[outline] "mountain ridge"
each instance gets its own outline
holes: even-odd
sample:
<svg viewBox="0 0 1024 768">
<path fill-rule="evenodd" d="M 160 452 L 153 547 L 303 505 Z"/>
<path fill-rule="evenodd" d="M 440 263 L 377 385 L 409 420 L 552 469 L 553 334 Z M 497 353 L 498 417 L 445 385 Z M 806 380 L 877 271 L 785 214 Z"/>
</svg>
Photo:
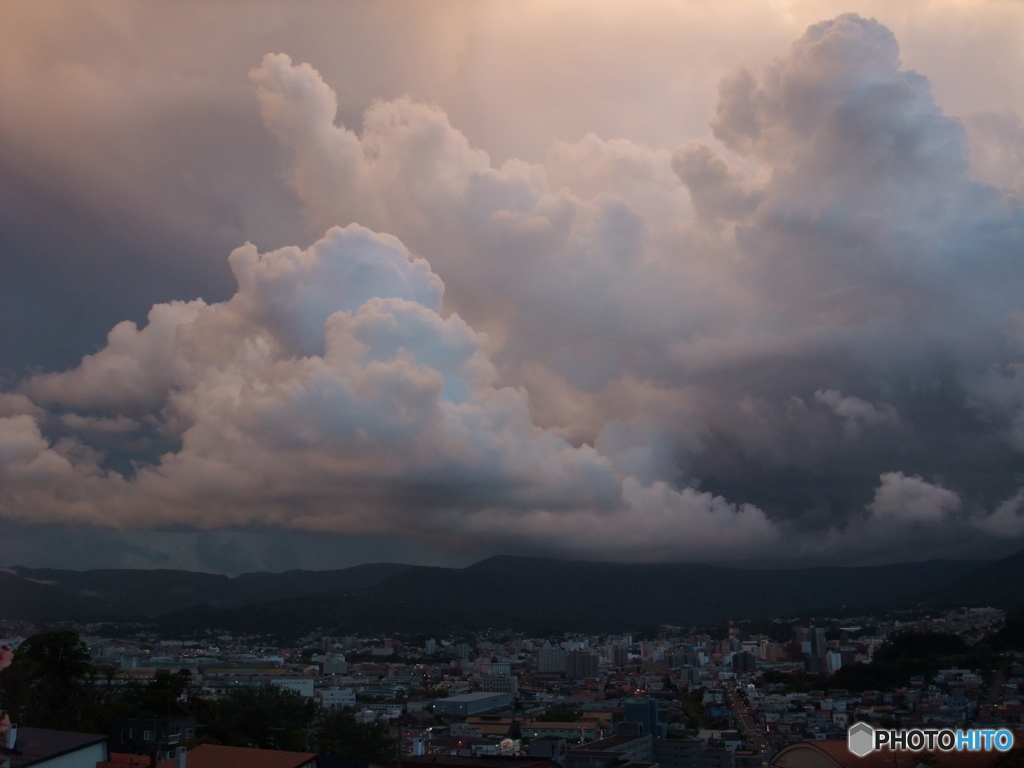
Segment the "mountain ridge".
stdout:
<svg viewBox="0 0 1024 768">
<path fill-rule="evenodd" d="M 491 628 L 528 630 L 534 632 L 634 630 L 663 624 L 707 625 L 728 619 L 795 616 L 801 613 L 921 605 L 991 604 L 1008 609 L 1024 604 L 1024 551 L 996 561 L 937 560 L 876 566 L 828 566 L 776 569 L 690 563 L 623 564 L 505 555 L 494 556 L 462 568 L 376 563 L 329 571 L 256 572 L 234 576 L 170 570 L 140 571 L 111 570 L 71 571 L 17 567 L 0 570 L 0 616 L 46 621 L 59 619 L 151 621 L 164 632 L 184 635 L 214 628 L 240 632 L 310 631 L 319 627 L 350 633 L 365 631 L 442 632 Z"/>
</svg>

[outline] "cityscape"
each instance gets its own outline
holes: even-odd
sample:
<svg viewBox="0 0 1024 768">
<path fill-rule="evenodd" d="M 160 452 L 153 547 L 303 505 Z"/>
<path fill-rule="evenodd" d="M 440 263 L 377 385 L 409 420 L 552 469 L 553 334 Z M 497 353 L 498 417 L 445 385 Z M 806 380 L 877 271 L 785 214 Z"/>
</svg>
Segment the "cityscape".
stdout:
<svg viewBox="0 0 1024 768">
<path fill-rule="evenodd" d="M 102 686 L 161 688 L 174 679 L 173 696 L 141 717 L 122 713 L 110 721 L 110 750 L 170 760 L 179 745 L 200 745 L 216 725 L 188 713 L 195 702 L 272 690 L 306 709 L 306 719 L 287 737 L 287 708 L 268 716 L 281 719 L 276 738 L 316 744 L 331 713 L 344 713 L 353 726 L 379 735 L 376 743 L 352 743 L 339 751 L 348 759 L 372 763 L 399 761 L 470 765 L 470 758 L 516 758 L 507 765 L 541 764 L 577 768 L 660 765 L 675 768 L 765 768 L 789 747 L 810 742 L 843 743 L 850 726 L 857 722 L 892 728 L 1018 728 L 1024 717 L 1024 651 L 1006 651 L 1024 638 L 1009 639 L 1006 612 L 992 608 L 970 608 L 929 616 L 857 616 L 840 621 L 823 617 L 817 626 L 797 626 L 788 620 L 729 621 L 725 626 L 701 629 L 664 625 L 639 636 L 566 634 L 552 639 L 496 630 L 459 638 L 307 635 L 287 648 L 269 644 L 266 637 L 230 636 L 171 639 L 123 628 L 118 637 L 104 637 L 102 624 L 70 625 L 42 634 L 27 622 L 0 622 L 4 643 L 17 649 L 30 637 L 72 637 L 107 676 Z M 269 733 L 264 748 L 283 749 Z M 331 766 L 329 751 L 320 761 Z"/>
<path fill-rule="evenodd" d="M 0 768 L 1024 768 L 1024 0 L 943 0 L 3 0 L 0 4 Z"/>
</svg>

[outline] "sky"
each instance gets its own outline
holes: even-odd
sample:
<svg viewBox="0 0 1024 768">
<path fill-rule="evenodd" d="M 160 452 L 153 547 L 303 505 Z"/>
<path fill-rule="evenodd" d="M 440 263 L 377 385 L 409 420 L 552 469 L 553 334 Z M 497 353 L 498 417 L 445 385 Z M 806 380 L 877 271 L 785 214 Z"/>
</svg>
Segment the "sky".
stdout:
<svg viewBox="0 0 1024 768">
<path fill-rule="evenodd" d="M 1024 5 L 1018 0 L 811 1 L 589 0 L 162 3 L 11 0 L 0 35 L 0 566 L 190 568 L 218 572 L 342 567 L 379 560 L 460 567 L 497 553 L 625 562 L 683 561 L 766 567 L 1000 557 L 1024 548 Z"/>
</svg>

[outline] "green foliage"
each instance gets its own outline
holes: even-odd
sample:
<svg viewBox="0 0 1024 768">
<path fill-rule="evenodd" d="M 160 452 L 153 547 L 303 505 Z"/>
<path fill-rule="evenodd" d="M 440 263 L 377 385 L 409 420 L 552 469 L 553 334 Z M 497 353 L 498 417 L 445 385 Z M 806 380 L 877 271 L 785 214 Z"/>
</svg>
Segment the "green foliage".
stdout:
<svg viewBox="0 0 1024 768">
<path fill-rule="evenodd" d="M 891 636 L 877 650 L 871 663 L 859 663 L 843 666 L 833 676 L 802 673 L 781 673 L 767 669 L 763 674 L 765 683 L 783 683 L 787 692 L 804 692 L 834 688 L 845 688 L 852 691 L 877 690 L 889 690 L 908 685 L 912 677 L 919 675 L 931 676 L 940 669 L 956 667 L 990 669 L 991 657 L 986 647 L 971 647 L 959 636 L 942 633 L 906 631 Z"/>
<path fill-rule="evenodd" d="M 187 689 L 192 675 L 187 669 L 183 669 L 174 674 L 162 672 L 157 673 L 154 679 L 144 686 L 134 685 L 131 690 L 133 701 L 134 716 L 183 716 L 188 714 L 188 708 L 180 699 Z"/>
<path fill-rule="evenodd" d="M 682 701 L 689 726 L 691 729 L 710 728 L 711 723 L 703 706 L 703 690 L 699 689 L 688 694 Z"/>
<path fill-rule="evenodd" d="M 0 674 L 0 700 L 4 701 L 13 721 L 22 725 L 78 731 L 89 718 L 93 698 L 88 681 L 91 668 L 89 652 L 76 634 L 71 632 L 48 632 L 33 636 L 21 644 L 10 667 Z"/>
<path fill-rule="evenodd" d="M 711 728 L 711 720 L 708 716 L 708 712 L 703 707 L 703 688 L 691 688 L 689 692 L 682 698 L 683 706 L 683 710 L 686 714 L 686 722 L 689 727 L 695 730 L 701 728 Z"/>
<path fill-rule="evenodd" d="M 1008 614 L 1004 626 L 991 637 L 991 647 L 996 651 L 1017 650 L 1024 650 L 1024 607 Z"/>
<path fill-rule="evenodd" d="M 380 723 L 366 724 L 357 723 L 351 710 L 343 709 L 330 711 L 324 715 L 318 732 L 315 737 L 315 749 L 322 754 L 356 760 L 365 760 L 373 763 L 384 764 L 395 757 L 395 741 L 388 736 L 388 727 Z"/>
<path fill-rule="evenodd" d="M 930 660 L 939 657 L 953 657 L 965 655 L 970 652 L 970 646 L 960 637 L 950 634 L 930 632 L 907 631 L 893 635 L 879 647 L 874 656 L 874 662 L 883 663 L 898 663 L 909 664 L 919 660 Z"/>
<path fill-rule="evenodd" d="M 871 664 L 858 664 L 843 666 L 830 680 L 830 687 L 840 687 L 855 691 L 873 689 L 884 690 L 907 685 L 912 677 L 918 675 L 933 676 L 939 669 L 957 667 L 989 669 L 992 662 L 985 648 L 972 648 L 960 637 L 949 634 L 929 632 L 906 631 L 892 636 L 877 649 Z"/>
<path fill-rule="evenodd" d="M 315 703 L 294 692 L 275 685 L 241 687 L 220 698 L 192 702 L 192 713 L 197 718 L 202 736 L 201 741 L 226 745 L 295 751 L 307 751 L 308 744 L 307 733 L 313 725 L 317 710 Z"/>
<path fill-rule="evenodd" d="M 552 707 L 545 710 L 533 719 L 540 722 L 577 722 L 583 714 L 582 710 L 563 707 Z"/>
<path fill-rule="evenodd" d="M 0 698 L 11 713 L 13 721 L 21 725 L 102 733 L 109 732 L 115 719 L 131 717 L 195 716 L 201 732 L 197 742 L 308 752 L 318 713 L 315 702 L 275 685 L 240 688 L 220 698 L 183 700 L 191 679 L 187 669 L 176 673 L 159 673 L 148 682 L 116 680 L 117 668 L 93 665 L 87 650 L 77 635 L 70 632 L 49 632 L 31 637 L 24 642 L 15 656 L 14 663 L 0 674 Z M 350 713 L 346 720 L 340 716 L 325 718 L 320 736 L 342 754 L 357 757 L 390 754 L 386 731 L 382 735 L 378 726 L 357 725 Z M 352 744 L 342 749 L 346 739 Z"/>
</svg>

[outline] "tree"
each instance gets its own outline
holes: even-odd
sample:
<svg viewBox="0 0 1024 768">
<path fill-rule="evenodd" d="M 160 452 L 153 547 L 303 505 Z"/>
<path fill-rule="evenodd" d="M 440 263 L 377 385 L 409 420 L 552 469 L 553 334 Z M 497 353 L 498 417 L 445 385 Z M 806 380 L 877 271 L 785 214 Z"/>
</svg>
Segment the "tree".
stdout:
<svg viewBox="0 0 1024 768">
<path fill-rule="evenodd" d="M 76 633 L 60 631 L 42 633 L 31 637 L 22 643 L 10 667 L 0 674 L 0 697 L 10 712 L 12 721 L 22 725 L 67 730 L 80 729 L 88 714 L 90 699 L 85 680 L 91 669 L 90 654 Z"/>
<path fill-rule="evenodd" d="M 576 722 L 583 714 L 582 710 L 559 707 L 553 707 L 545 710 L 536 716 L 534 720 L 540 722 Z"/>
<path fill-rule="evenodd" d="M 343 709 L 329 711 L 324 715 L 316 740 L 317 749 L 321 754 L 375 763 L 384 764 L 393 758 L 395 751 L 395 741 L 388 736 L 388 727 L 380 723 L 364 724 L 357 723 L 352 710 Z"/>
<path fill-rule="evenodd" d="M 200 742 L 291 751 L 307 751 L 307 730 L 311 728 L 316 715 L 316 704 L 295 692 L 272 684 L 263 686 L 252 686 L 234 690 L 220 699 L 196 701 L 192 707 L 202 732 Z"/>
<path fill-rule="evenodd" d="M 711 724 L 703 705 L 703 689 L 691 689 L 689 693 L 683 698 L 683 704 L 689 726 L 694 729 L 709 728 Z"/>
<path fill-rule="evenodd" d="M 985 656 L 985 650 L 972 648 L 961 638 L 951 634 L 909 630 L 892 635 L 877 649 L 870 664 L 854 664 L 841 667 L 833 677 L 831 685 L 856 691 L 870 689 L 884 690 L 908 684 L 911 677 L 921 674 L 931 677 L 938 669 L 961 666 L 990 668 L 990 661 Z"/>
<path fill-rule="evenodd" d="M 183 669 L 176 673 L 158 672 L 152 680 L 144 686 L 134 683 L 126 687 L 126 697 L 131 699 L 135 716 L 155 717 L 166 716 L 182 716 L 188 714 L 188 708 L 179 700 L 186 690 L 191 678 L 190 670 Z"/>
<path fill-rule="evenodd" d="M 1024 609 L 1017 609 L 1007 615 L 1004 626 L 991 638 L 991 645 L 994 650 L 1011 650 L 1024 648 Z"/>
</svg>

